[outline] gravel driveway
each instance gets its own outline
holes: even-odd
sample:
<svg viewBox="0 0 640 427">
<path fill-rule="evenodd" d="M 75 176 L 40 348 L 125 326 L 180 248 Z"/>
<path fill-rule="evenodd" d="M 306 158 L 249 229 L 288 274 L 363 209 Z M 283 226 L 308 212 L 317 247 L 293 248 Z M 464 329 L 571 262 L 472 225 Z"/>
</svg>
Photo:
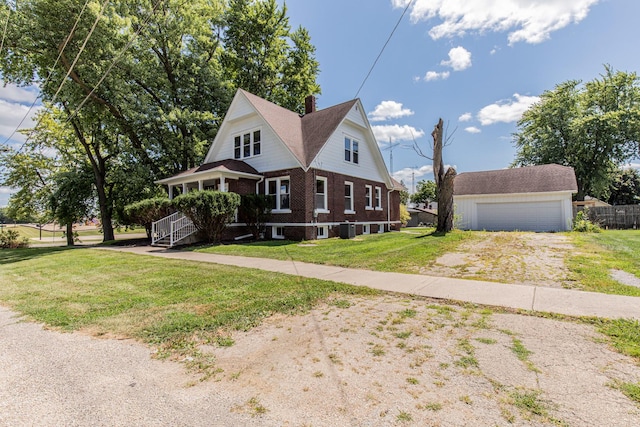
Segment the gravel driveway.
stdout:
<svg viewBox="0 0 640 427">
<path fill-rule="evenodd" d="M 252 331 L 234 334 L 235 345 L 226 348 L 204 347 L 200 350 L 213 354 L 221 373 L 202 383 L 180 363 L 154 360 L 153 349 L 129 340 L 96 339 L 80 333 L 61 333 L 44 329 L 39 325 L 20 321 L 11 311 L 0 307 L 0 425 L 21 426 L 84 425 L 189 426 L 378 426 L 405 425 L 428 426 L 640 426 L 640 408 L 611 385 L 619 381 L 640 383 L 640 366 L 632 359 L 612 351 L 592 326 L 555 320 L 438 304 L 430 300 L 388 296 L 334 301 L 301 316 L 271 318 Z"/>
</svg>

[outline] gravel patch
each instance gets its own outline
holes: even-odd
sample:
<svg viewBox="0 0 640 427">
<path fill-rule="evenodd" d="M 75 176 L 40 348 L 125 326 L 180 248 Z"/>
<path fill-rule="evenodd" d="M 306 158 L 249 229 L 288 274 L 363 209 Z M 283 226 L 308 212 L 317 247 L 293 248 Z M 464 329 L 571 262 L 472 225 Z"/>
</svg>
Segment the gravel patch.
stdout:
<svg viewBox="0 0 640 427">
<path fill-rule="evenodd" d="M 613 269 L 610 272 L 611 277 L 622 284 L 636 287 L 640 287 L 640 278 L 639 278 L 633 274 L 621 270 Z"/>
<path fill-rule="evenodd" d="M 44 329 L 41 325 L 20 322 L 10 310 L 0 308 L 0 425 L 10 425 L 265 426 L 397 426 L 511 426 L 594 425 L 623 426 L 640 425 L 640 407 L 608 384 L 617 381 L 640 383 L 640 367 L 637 362 L 612 350 L 591 326 L 521 315 L 496 313 L 471 307 L 447 306 L 427 300 L 389 295 L 378 297 L 354 297 L 333 301 L 300 316 L 273 316 L 252 330 L 233 333 L 233 347 L 202 346 L 201 350 L 214 356 L 221 373 L 202 383 L 178 362 L 153 360 L 153 350 L 131 340 L 96 339 L 79 333 L 61 333 Z M 537 406 L 534 412 L 521 404 L 520 396 L 529 396 Z M 526 357 L 520 359 L 514 349 L 518 344 Z"/>
</svg>

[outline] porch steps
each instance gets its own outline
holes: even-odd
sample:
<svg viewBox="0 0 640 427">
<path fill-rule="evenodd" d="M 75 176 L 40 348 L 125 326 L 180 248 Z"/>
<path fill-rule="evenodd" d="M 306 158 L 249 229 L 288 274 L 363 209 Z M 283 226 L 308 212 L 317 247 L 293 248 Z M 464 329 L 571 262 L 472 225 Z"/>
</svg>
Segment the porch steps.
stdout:
<svg viewBox="0 0 640 427">
<path fill-rule="evenodd" d="M 151 224 L 152 226 L 152 241 L 150 245 L 170 248 L 176 246 L 179 242 L 183 241 L 193 235 L 197 230 L 193 222 L 182 213 L 181 212 L 177 212 Z"/>
</svg>

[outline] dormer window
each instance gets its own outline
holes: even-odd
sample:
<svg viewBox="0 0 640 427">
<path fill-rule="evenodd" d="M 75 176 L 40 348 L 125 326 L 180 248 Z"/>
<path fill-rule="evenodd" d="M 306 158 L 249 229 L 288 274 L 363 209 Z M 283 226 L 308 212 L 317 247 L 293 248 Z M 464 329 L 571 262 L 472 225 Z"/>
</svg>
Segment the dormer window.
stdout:
<svg viewBox="0 0 640 427">
<path fill-rule="evenodd" d="M 354 139 L 349 137 L 345 137 L 345 141 L 344 160 L 351 163 L 358 164 L 359 162 L 359 142 Z"/>
<path fill-rule="evenodd" d="M 234 136 L 234 159 L 242 159 L 247 158 L 261 154 L 261 132 L 260 129 Z"/>
</svg>

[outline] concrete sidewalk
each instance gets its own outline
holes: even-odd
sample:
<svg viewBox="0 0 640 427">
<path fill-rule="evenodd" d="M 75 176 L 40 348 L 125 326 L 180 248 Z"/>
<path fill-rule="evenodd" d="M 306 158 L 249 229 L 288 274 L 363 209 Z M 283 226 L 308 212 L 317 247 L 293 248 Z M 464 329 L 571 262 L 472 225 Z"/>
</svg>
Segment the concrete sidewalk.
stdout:
<svg viewBox="0 0 640 427">
<path fill-rule="evenodd" d="M 105 247 L 100 249 L 116 250 L 160 257 L 213 263 L 258 269 L 369 287 L 375 289 L 441 299 L 445 299 L 486 305 L 578 316 L 592 316 L 608 318 L 631 318 L 640 319 L 640 298 L 564 289 L 468 280 L 412 274 L 382 272 L 312 264 L 301 262 L 213 254 L 165 249 L 148 246 L 136 247 Z"/>
</svg>

